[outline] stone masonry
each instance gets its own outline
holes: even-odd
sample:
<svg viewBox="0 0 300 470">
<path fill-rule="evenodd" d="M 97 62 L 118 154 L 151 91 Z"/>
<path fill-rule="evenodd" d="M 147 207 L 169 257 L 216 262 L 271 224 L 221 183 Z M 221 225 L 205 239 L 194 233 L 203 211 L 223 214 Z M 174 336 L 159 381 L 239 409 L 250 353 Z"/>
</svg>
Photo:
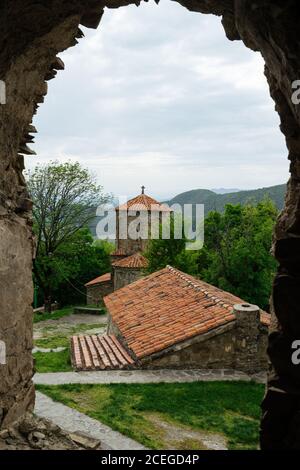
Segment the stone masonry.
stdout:
<svg viewBox="0 0 300 470">
<path fill-rule="evenodd" d="M 125 286 L 126 285 L 134 282 L 144 276 L 142 269 L 128 268 L 115 267 L 113 268 L 114 272 L 114 277 L 113 275 L 114 283 L 114 290 L 118 289 Z"/>
<path fill-rule="evenodd" d="M 113 290 L 113 286 L 112 283 L 111 278 L 108 279 L 101 282 L 89 285 L 86 285 L 87 299 L 86 301 L 88 305 L 97 305 L 101 303 L 102 303 L 103 297 L 110 294 Z"/>
<path fill-rule="evenodd" d="M 237 320 L 235 324 L 226 325 L 218 329 L 217 333 L 207 333 L 171 347 L 159 354 L 155 354 L 141 360 L 141 367 L 151 369 L 160 368 L 173 369 L 177 368 L 184 369 L 195 369 L 199 367 L 202 369 L 215 370 L 226 369 L 240 371 L 249 374 L 253 374 L 267 371 L 268 363 L 266 354 L 268 329 L 266 325 L 261 324 L 259 316 L 259 308 L 255 306 L 249 306 L 241 308 L 236 305 L 234 310 Z M 244 309 L 245 316 L 241 315 L 241 309 Z"/>
</svg>

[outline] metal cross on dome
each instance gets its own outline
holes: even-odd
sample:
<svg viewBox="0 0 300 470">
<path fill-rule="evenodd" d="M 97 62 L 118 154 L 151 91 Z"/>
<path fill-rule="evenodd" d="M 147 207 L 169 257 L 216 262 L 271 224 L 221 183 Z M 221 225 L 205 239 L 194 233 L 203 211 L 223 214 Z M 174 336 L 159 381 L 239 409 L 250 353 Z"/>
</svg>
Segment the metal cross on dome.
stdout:
<svg viewBox="0 0 300 470">
<path fill-rule="evenodd" d="M 143 195 L 145 192 L 145 186 L 143 185 L 141 186 L 142 192 Z"/>
</svg>

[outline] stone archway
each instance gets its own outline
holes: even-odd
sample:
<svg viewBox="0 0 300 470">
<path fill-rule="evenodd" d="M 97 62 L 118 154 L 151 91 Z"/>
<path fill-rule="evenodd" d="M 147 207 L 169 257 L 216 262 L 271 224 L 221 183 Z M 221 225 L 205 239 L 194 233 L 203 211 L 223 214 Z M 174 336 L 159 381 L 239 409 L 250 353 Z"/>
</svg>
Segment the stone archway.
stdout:
<svg viewBox="0 0 300 470">
<path fill-rule="evenodd" d="M 7 365 L 0 365 L 0 428 L 6 426 L 22 415 L 25 410 L 32 410 L 34 403 L 34 389 L 32 383 L 32 311 L 31 306 L 32 294 L 31 266 L 34 249 L 32 235 L 31 206 L 22 172 L 24 165 L 22 154 L 31 152 L 25 144 L 31 141 L 32 117 L 47 92 L 47 83 L 63 65 L 56 54 L 76 44 L 82 33 L 78 28 L 79 24 L 97 29 L 105 7 L 116 8 L 134 3 L 138 5 L 141 0 L 16 0 L 12 2 L 5 0 L 0 5 L 0 79 L 6 82 L 8 102 L 0 107 L 0 340 L 5 341 L 7 352 Z M 299 14 L 296 0 L 280 1 L 263 0 L 256 2 L 249 0 L 176 0 L 191 11 L 214 14 L 222 17 L 222 23 L 229 40 L 242 40 L 247 47 L 260 52 L 265 60 L 265 72 L 281 123 L 281 129 L 285 136 L 289 153 L 291 177 L 288 186 L 285 208 L 278 221 L 274 239 L 274 253 L 279 262 L 279 270 L 274 282 L 272 327 L 269 342 L 269 353 L 272 363 L 267 394 L 263 404 L 263 413 L 261 440 L 263 448 L 300 448 L 300 377 L 299 368 L 291 363 L 292 342 L 300 337 L 300 198 L 300 108 L 292 103 L 292 82 L 300 78 L 300 43 L 298 39 Z"/>
</svg>

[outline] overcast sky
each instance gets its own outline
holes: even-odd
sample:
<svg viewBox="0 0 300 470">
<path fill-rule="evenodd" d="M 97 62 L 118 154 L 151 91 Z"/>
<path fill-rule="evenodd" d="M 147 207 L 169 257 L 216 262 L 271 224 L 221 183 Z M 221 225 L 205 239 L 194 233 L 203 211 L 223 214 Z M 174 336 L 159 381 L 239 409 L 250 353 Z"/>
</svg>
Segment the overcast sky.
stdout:
<svg viewBox="0 0 300 470">
<path fill-rule="evenodd" d="M 142 184 L 146 186 L 146 192 L 157 198 L 164 199 L 187 190 L 199 188 L 254 188 L 284 183 L 288 177 L 287 151 L 263 72 L 263 62 L 259 54 L 249 51 L 239 42 L 231 42 L 226 39 L 219 18 L 190 12 L 175 2 L 162 0 L 158 6 L 153 2 L 106 11 L 97 31 L 83 29 L 86 36 L 77 46 L 61 54 L 67 69 L 58 73 L 57 78 L 49 82 L 49 93 L 34 122 L 39 132 L 33 148 L 39 156 L 26 158 L 27 166 L 32 167 L 38 162 L 47 162 L 54 159 L 79 161 L 96 173 L 106 192 L 122 195 L 132 196 L 138 193 Z"/>
</svg>

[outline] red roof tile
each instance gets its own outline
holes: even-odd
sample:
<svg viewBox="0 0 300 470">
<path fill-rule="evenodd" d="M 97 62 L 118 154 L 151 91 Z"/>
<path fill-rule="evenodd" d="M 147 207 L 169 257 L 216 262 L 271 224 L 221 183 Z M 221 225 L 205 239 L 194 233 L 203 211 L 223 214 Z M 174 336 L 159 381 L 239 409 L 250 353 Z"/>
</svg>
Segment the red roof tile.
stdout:
<svg viewBox="0 0 300 470">
<path fill-rule="evenodd" d="M 111 281 L 111 272 L 104 274 L 92 280 L 85 284 L 85 286 L 90 286 L 106 282 Z"/>
<path fill-rule="evenodd" d="M 134 365 L 134 361 L 127 352 L 114 335 L 81 335 L 71 337 L 71 354 L 72 364 L 75 370 L 95 370 L 132 368 Z"/>
<path fill-rule="evenodd" d="M 135 354 L 138 359 L 162 350 L 171 345 L 209 331 L 220 326 L 234 321 L 236 318 L 232 312 L 233 305 L 244 303 L 243 300 L 169 266 L 126 286 L 105 297 L 104 301 L 114 321 L 124 338 L 128 346 Z M 264 312 L 263 321 L 267 314 Z"/>
<path fill-rule="evenodd" d="M 142 211 L 146 211 L 171 212 L 171 209 L 167 205 L 159 203 L 158 201 L 149 196 L 145 194 L 141 194 L 114 209 L 117 210 L 125 210 Z"/>
<path fill-rule="evenodd" d="M 144 268 L 148 266 L 148 262 L 146 258 L 140 253 L 136 253 L 132 255 L 127 257 L 120 260 L 118 260 L 112 263 L 112 266 L 116 267 L 127 268 L 138 268 L 136 269 Z"/>
</svg>

